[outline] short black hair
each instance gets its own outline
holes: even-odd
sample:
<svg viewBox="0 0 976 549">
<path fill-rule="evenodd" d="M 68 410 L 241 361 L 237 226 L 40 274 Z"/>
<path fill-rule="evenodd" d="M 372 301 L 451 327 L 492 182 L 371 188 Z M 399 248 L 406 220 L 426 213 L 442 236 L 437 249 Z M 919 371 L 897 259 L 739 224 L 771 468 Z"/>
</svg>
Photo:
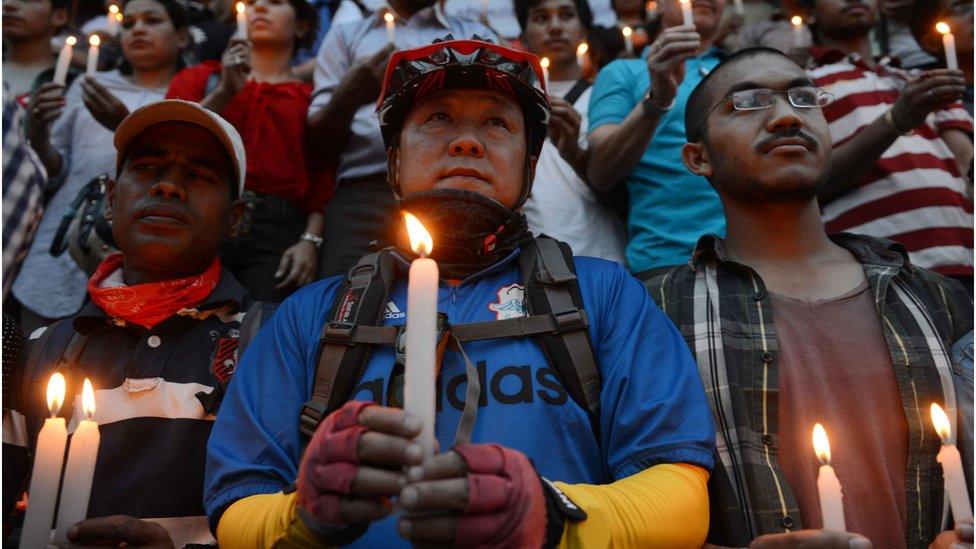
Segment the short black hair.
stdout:
<svg viewBox="0 0 976 549">
<path fill-rule="evenodd" d="M 72 0 L 51 0 L 52 10 L 57 9 L 69 9 L 69 16 L 70 14 L 70 9 L 72 6 Z"/>
<path fill-rule="evenodd" d="M 703 124 L 713 105 L 714 100 L 710 99 L 708 92 L 709 83 L 717 74 L 727 67 L 745 59 L 762 55 L 774 55 L 786 59 L 795 64 L 791 58 L 779 50 L 767 47 L 753 47 L 740 50 L 727 57 L 715 67 L 698 83 L 689 96 L 685 111 L 685 121 L 686 137 L 689 142 L 697 142 L 701 140 L 704 134 Z"/>
<path fill-rule="evenodd" d="M 296 21 L 303 21 L 307 22 L 309 26 L 307 32 L 302 36 L 296 39 L 295 44 L 295 51 L 312 48 L 316 39 L 320 22 L 319 12 L 306 0 L 288 0 L 295 12 Z"/>
<path fill-rule="evenodd" d="M 544 0 L 514 0 L 514 11 L 522 32 L 524 32 L 526 28 L 530 10 L 540 4 Z M 573 0 L 577 15 L 584 29 L 589 30 L 593 22 L 593 17 L 588 0 Z"/>
</svg>

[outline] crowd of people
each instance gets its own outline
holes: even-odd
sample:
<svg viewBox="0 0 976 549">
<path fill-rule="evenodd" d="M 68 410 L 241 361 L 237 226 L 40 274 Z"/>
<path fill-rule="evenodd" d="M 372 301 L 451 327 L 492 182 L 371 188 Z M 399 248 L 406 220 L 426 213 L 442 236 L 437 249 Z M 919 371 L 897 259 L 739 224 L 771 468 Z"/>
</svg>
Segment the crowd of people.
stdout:
<svg viewBox="0 0 976 549">
<path fill-rule="evenodd" d="M 971 0 L 649 0 L 487 0 L 476 18 L 450 0 L 248 0 L 244 2 L 176 0 L 3 0 L 3 537 L 14 545 L 31 507 L 30 491 L 38 430 L 50 413 L 43 389 L 54 371 L 69 379 L 63 415 L 72 433 L 82 418 L 81 380 L 92 380 L 100 437 L 87 517 L 51 542 L 80 545 L 269 547 L 355 545 L 762 547 L 973 547 L 973 524 L 949 506 L 928 406 L 937 402 L 947 410 L 973 498 L 973 4 Z M 433 427 L 404 409 L 409 268 L 424 253 L 440 267 Z M 826 425 L 844 498 L 845 532 L 829 526 L 822 514 L 811 428 Z M 406 210 L 432 230 L 434 250 L 412 249 L 400 214 Z M 938 23 L 948 24 L 956 49 L 946 51 Z M 517 21 L 518 35 L 504 34 L 503 15 Z M 422 443 L 431 428 L 437 447 Z"/>
</svg>

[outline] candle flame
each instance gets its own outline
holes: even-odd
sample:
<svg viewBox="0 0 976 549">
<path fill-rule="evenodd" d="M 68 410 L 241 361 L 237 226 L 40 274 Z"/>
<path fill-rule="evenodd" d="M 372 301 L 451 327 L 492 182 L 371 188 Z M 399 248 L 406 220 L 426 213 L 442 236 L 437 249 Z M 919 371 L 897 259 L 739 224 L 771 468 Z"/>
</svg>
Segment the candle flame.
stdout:
<svg viewBox="0 0 976 549">
<path fill-rule="evenodd" d="M 816 423 L 813 429 L 813 441 L 815 452 L 819 460 L 822 465 L 829 465 L 831 461 L 831 453 L 829 441 L 827 434 L 824 428 L 820 423 Z"/>
<path fill-rule="evenodd" d="M 679 0 L 680 3 L 683 7 L 686 6 L 690 4 L 690 0 Z"/>
<path fill-rule="evenodd" d="M 803 19 L 800 15 L 796 15 L 791 18 L 791 22 L 794 26 L 798 27 L 802 25 L 803 23 Z"/>
<path fill-rule="evenodd" d="M 246 6 L 244 2 L 237 2 L 235 7 L 238 14 L 243 14 L 246 10 Z"/>
<path fill-rule="evenodd" d="M 657 1 L 653 0 L 649 0 L 646 4 L 646 11 L 650 13 L 650 12 L 654 12 L 658 9 L 658 5 Z"/>
<path fill-rule="evenodd" d="M 585 41 L 579 44 L 579 45 L 576 52 L 577 56 L 582 56 L 586 54 L 588 50 L 588 45 Z"/>
<path fill-rule="evenodd" d="M 98 47 L 100 44 L 100 39 L 98 35 L 94 34 L 89 37 L 89 43 L 91 46 Z"/>
<path fill-rule="evenodd" d="M 433 241 L 431 235 L 421 222 L 412 214 L 405 212 L 404 217 L 408 234 L 413 252 L 422 257 L 428 256 L 431 252 L 433 248 Z"/>
<path fill-rule="evenodd" d="M 87 419 L 91 419 L 95 412 L 95 398 L 93 386 L 88 378 L 85 378 L 83 383 L 82 398 L 82 407 Z"/>
<path fill-rule="evenodd" d="M 57 416 L 64 402 L 66 389 L 66 381 L 64 376 L 60 372 L 56 372 L 50 377 L 47 388 L 47 404 L 51 417 Z"/>
<path fill-rule="evenodd" d="M 393 24 L 395 20 L 394 16 L 391 12 L 387 12 L 384 16 L 384 20 L 385 20 L 387 24 Z"/>
<path fill-rule="evenodd" d="M 631 36 L 633 31 L 632 31 L 631 27 L 627 26 L 626 26 L 622 28 L 622 33 L 624 37 L 629 37 Z"/>
<path fill-rule="evenodd" d="M 540 60 L 540 66 L 545 69 L 548 69 L 550 65 L 550 61 L 548 57 L 542 57 Z"/>
<path fill-rule="evenodd" d="M 935 403 L 931 404 L 931 418 L 937 432 L 944 444 L 948 444 L 950 442 L 951 432 L 949 419 L 942 407 Z"/>
<path fill-rule="evenodd" d="M 116 13 L 115 16 L 116 21 L 120 22 L 121 23 L 122 22 L 124 18 L 122 13 Z"/>
<path fill-rule="evenodd" d="M 108 9 L 109 13 L 114 15 L 115 14 L 119 13 L 119 8 L 117 5 L 113 4 L 111 5 L 110 5 Z"/>
<path fill-rule="evenodd" d="M 951 29 L 949 25 L 945 22 L 940 21 L 936 25 L 936 29 L 940 34 L 945 35 L 950 33 Z"/>
<path fill-rule="evenodd" d="M 74 36 L 70 36 L 66 38 L 66 44 L 69 46 L 73 46 L 76 44 L 77 40 Z"/>
</svg>

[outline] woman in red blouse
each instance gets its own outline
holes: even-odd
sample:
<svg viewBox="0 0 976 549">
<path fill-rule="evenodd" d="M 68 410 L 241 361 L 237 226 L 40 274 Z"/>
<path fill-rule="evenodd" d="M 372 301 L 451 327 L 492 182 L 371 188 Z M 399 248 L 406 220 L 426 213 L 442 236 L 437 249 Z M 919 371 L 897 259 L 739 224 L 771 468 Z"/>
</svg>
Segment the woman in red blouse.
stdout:
<svg viewBox="0 0 976 549">
<path fill-rule="evenodd" d="M 299 80 L 292 72 L 292 58 L 296 50 L 314 38 L 318 13 L 304 0 L 247 0 L 247 20 L 248 40 L 232 39 L 220 62 L 208 61 L 181 71 L 173 79 L 166 97 L 195 101 L 220 114 L 241 133 L 247 157 L 245 195 L 246 207 L 243 225 L 237 236 L 226 241 L 221 249 L 221 261 L 249 291 L 254 299 L 276 301 L 315 278 L 322 238 L 324 205 L 332 193 L 331 171 L 317 164 L 307 152 L 305 121 L 313 87 Z"/>
</svg>

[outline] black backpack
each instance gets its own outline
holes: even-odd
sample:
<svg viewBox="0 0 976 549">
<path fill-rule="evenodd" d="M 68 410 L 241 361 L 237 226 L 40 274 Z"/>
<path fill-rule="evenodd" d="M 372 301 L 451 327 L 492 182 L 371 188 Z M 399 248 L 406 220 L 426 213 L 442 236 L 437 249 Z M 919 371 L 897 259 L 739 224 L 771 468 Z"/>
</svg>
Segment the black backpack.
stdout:
<svg viewBox="0 0 976 549">
<path fill-rule="evenodd" d="M 599 424 L 601 380 L 589 337 L 587 315 L 583 305 L 570 246 L 542 235 L 525 247 L 519 257 L 519 267 L 525 294 L 526 316 L 493 321 L 442 326 L 458 342 L 532 336 L 536 337 L 548 362 L 573 400 L 587 412 L 595 436 L 599 439 Z M 311 398 L 301 408 L 300 429 L 306 444 L 322 420 L 349 400 L 369 361 L 373 348 L 378 345 L 395 346 L 403 326 L 383 326 L 385 309 L 399 268 L 391 247 L 365 256 L 351 270 L 339 289 L 320 336 L 314 385 Z"/>
</svg>

